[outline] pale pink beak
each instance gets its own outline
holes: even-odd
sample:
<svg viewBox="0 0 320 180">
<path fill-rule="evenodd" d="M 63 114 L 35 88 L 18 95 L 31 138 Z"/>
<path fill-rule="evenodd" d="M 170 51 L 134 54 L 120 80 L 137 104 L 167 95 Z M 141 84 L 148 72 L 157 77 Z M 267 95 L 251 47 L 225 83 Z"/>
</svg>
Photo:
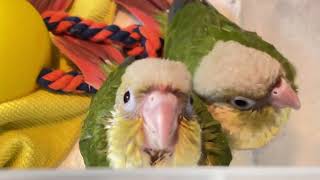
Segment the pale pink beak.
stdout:
<svg viewBox="0 0 320 180">
<path fill-rule="evenodd" d="M 172 150 L 173 147 L 176 141 L 176 130 L 177 132 L 179 114 L 178 99 L 175 95 L 169 92 L 163 91 L 153 91 L 145 98 L 142 110 L 142 115 L 144 119 L 144 124 L 145 144 L 146 148 L 157 150 Z"/>
<path fill-rule="evenodd" d="M 273 90 L 272 88 L 271 94 L 269 98 L 269 103 L 275 107 L 277 108 L 281 108 L 290 107 L 297 110 L 298 109 L 300 108 L 300 101 L 295 91 L 291 88 L 290 84 L 287 83 L 285 79 L 281 78 L 279 82 Z"/>
</svg>

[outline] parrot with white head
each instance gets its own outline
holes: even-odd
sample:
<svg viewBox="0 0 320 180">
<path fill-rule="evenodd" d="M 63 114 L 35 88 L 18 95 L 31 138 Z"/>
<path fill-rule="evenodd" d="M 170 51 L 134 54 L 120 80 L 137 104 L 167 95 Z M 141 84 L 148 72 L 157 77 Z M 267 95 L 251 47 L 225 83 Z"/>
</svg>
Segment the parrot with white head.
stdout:
<svg viewBox="0 0 320 180">
<path fill-rule="evenodd" d="M 276 136 L 282 126 L 288 119 L 290 108 L 296 109 L 300 109 L 300 102 L 298 98 L 294 81 L 296 73 L 292 64 L 279 52 L 273 46 L 262 39 L 256 33 L 245 31 L 236 25 L 223 16 L 213 7 L 203 2 L 192 0 L 175 0 L 173 4 L 169 17 L 169 22 L 166 34 L 164 53 L 165 58 L 183 62 L 193 74 L 193 89 L 207 104 L 209 110 L 214 118 L 221 123 L 222 127 L 228 138 L 230 145 L 233 149 L 250 149 L 259 148 L 265 145 Z"/>
<path fill-rule="evenodd" d="M 84 125 L 80 142 L 80 149 L 87 167 L 92 166 L 105 166 L 115 168 L 142 167 L 167 167 L 186 166 L 209 165 L 228 165 L 231 160 L 231 153 L 225 137 L 222 132 L 220 124 L 212 118 L 206 107 L 198 97 L 192 94 L 192 82 L 191 75 L 183 63 L 166 60 L 162 60 L 158 58 L 148 58 L 133 62 L 127 61 L 112 73 L 110 74 L 109 79 L 98 92 L 94 98 L 87 118 Z"/>
</svg>

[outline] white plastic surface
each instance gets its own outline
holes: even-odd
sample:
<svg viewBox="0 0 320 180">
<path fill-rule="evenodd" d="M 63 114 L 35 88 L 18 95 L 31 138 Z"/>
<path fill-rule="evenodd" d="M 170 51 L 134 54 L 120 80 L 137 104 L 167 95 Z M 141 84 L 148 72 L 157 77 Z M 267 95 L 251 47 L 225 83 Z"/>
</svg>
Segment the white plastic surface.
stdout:
<svg viewBox="0 0 320 180">
<path fill-rule="evenodd" d="M 269 169 L 261 168 L 216 168 L 212 169 L 208 168 L 194 168 L 190 169 L 146 169 L 124 170 L 102 170 L 79 171 L 4 171 L 0 172 L 0 180 L 320 180 L 320 169 L 314 168 L 302 169 L 304 168 L 267 168 Z"/>
</svg>

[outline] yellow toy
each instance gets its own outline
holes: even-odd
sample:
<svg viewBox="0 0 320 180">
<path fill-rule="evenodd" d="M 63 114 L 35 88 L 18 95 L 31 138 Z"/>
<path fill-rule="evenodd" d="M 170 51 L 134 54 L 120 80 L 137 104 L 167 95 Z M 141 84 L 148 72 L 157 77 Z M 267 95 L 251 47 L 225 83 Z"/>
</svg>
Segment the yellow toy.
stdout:
<svg viewBox="0 0 320 180">
<path fill-rule="evenodd" d="M 0 93 L 0 102 L 6 101 L 26 95 L 34 90 L 36 86 L 35 81 L 40 71 L 44 66 L 48 66 L 51 58 L 51 51 L 49 35 L 46 28 L 43 24 L 41 17 L 28 2 L 19 0 L 12 0 L 8 1 L 1 1 L 0 12 L 0 65 L 1 69 L 0 74 L 0 80 L 1 84 Z"/>
<path fill-rule="evenodd" d="M 90 97 L 82 95 L 66 95 L 56 94 L 37 88 L 36 83 L 36 79 L 40 71 L 43 67 L 54 66 L 61 69 L 69 69 L 68 65 L 64 62 L 63 58 L 52 58 L 60 55 L 52 50 L 49 34 L 38 12 L 27 1 L 21 0 L 11 0 L 9 1 L 1 1 L 0 12 L 0 80 L 1 84 L 0 89 L 0 167 L 7 168 L 46 168 L 57 167 L 65 159 L 79 137 L 80 129 L 88 108 L 90 101 Z"/>
</svg>

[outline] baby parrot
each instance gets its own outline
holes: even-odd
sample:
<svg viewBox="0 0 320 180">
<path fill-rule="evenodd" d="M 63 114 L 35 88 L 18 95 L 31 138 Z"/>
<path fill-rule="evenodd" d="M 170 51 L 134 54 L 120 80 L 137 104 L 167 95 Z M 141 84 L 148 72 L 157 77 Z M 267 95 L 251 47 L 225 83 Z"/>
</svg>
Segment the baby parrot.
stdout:
<svg viewBox="0 0 320 180">
<path fill-rule="evenodd" d="M 192 96 L 192 80 L 191 75 L 183 63 L 155 58 L 148 58 L 133 62 L 127 61 L 111 74 L 108 80 L 100 90 L 93 100 L 89 114 L 84 124 L 82 136 L 80 142 L 80 147 L 86 166 L 106 166 L 114 168 L 143 167 L 167 167 L 186 166 L 209 165 L 228 165 L 231 160 L 231 153 L 219 123 L 213 120 L 210 115 L 205 106 L 197 96 Z"/>
<path fill-rule="evenodd" d="M 287 59 L 280 54 L 274 47 L 259 37 L 256 33 L 245 31 L 218 13 L 216 9 L 202 2 L 189 0 L 189 1 L 178 0 L 173 3 L 173 8 L 169 19 L 173 19 L 169 23 L 166 35 L 164 52 L 166 58 L 183 62 L 193 74 L 193 90 L 208 104 L 208 108 L 214 118 L 220 122 L 232 148 L 237 149 L 251 149 L 261 147 L 265 145 L 279 132 L 280 128 L 288 119 L 290 108 L 299 109 L 300 103 L 296 90 L 294 82 L 295 76 L 295 72 L 294 68 Z"/>
</svg>

